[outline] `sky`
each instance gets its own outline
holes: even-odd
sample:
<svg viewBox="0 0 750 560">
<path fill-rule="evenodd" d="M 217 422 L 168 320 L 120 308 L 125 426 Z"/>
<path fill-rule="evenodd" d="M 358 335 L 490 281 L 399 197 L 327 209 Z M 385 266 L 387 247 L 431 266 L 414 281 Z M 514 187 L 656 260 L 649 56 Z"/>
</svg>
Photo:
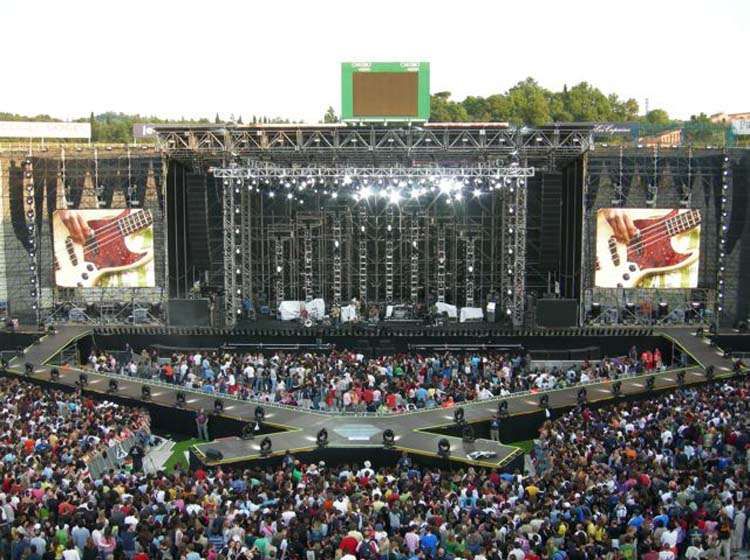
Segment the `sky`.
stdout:
<svg viewBox="0 0 750 560">
<path fill-rule="evenodd" d="M 5 62 L 0 81 L 0 111 L 28 114 L 46 113 L 63 120 L 111 110 L 173 118 L 242 115 L 245 120 L 254 114 L 318 122 L 329 105 L 340 111 L 340 63 L 346 61 L 430 61 L 432 92 L 449 90 L 455 99 L 502 92 L 529 76 L 553 91 L 585 80 L 606 92 L 638 100 L 642 111 L 647 97 L 650 109 L 663 108 L 676 118 L 688 118 L 691 114 L 750 111 L 750 75 L 748 71 L 750 0 L 621 0 L 454 1 L 388 0 L 367 3 L 352 1 L 230 0 L 108 0 L 0 0 L 0 52 Z"/>
</svg>

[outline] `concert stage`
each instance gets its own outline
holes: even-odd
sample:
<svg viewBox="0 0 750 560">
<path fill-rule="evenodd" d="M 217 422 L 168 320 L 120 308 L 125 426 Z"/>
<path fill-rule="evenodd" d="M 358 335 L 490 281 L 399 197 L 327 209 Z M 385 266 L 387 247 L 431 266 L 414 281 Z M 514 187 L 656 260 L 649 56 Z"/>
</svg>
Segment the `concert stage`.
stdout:
<svg viewBox="0 0 750 560">
<path fill-rule="evenodd" d="M 445 437 L 450 445 L 449 460 L 489 467 L 508 466 L 519 457 L 519 449 L 484 439 L 487 421 L 500 410 L 504 411 L 503 432 L 517 434 L 516 427 L 536 416 L 541 422 L 545 407 L 554 415 L 576 405 L 581 397 L 579 386 L 537 393 L 518 393 L 508 397 L 468 402 L 459 407 L 423 410 L 393 415 L 325 413 L 279 405 L 254 402 L 178 388 L 161 383 L 120 376 L 86 372 L 87 380 L 85 390 L 103 398 L 111 395 L 143 402 L 143 386 L 150 389 L 149 406 L 161 406 L 166 413 L 176 407 L 178 391 L 185 395 L 185 411 L 214 410 L 216 402 L 221 402 L 223 409 L 216 416 L 249 423 L 254 422 L 259 406 L 264 410 L 263 424 L 279 432 L 249 440 L 232 437 L 196 446 L 193 451 L 196 458 L 207 465 L 239 463 L 277 457 L 287 451 L 325 453 L 318 448 L 317 437 L 322 428 L 329 435 L 324 449 L 370 449 L 374 453 L 384 448 L 383 432 L 393 430 L 394 440 L 388 447 L 397 453 L 403 451 L 435 460 L 445 459 L 438 454 L 438 440 Z M 691 356 L 696 364 L 680 371 L 675 370 L 586 385 L 585 399 L 591 403 L 600 403 L 616 399 L 646 397 L 650 392 L 671 389 L 682 383 L 687 385 L 707 382 L 706 368 L 712 367 L 715 378 L 732 376 L 731 363 L 720 350 L 709 345 L 709 341 L 686 329 L 675 329 L 659 334 Z M 66 347 L 92 334 L 87 327 L 64 327 L 54 334 L 46 335 L 26 349 L 24 356 L 11 361 L 9 372 L 26 376 L 25 363 L 33 364 L 33 370 L 28 376 L 37 380 L 50 381 L 50 361 Z M 54 383 L 72 387 L 80 381 L 80 369 L 59 367 L 60 377 Z M 476 440 L 467 444 L 458 436 L 463 424 L 474 426 Z M 466 455 L 473 451 L 493 451 L 497 457 L 474 460 Z M 261 453 L 260 445 L 264 437 L 269 437 L 271 448 L 268 453 Z M 209 448 L 221 452 L 221 459 L 208 459 Z M 461 427 L 456 421 L 457 410 L 462 410 L 463 420 Z M 117 386 L 115 391 L 109 384 L 114 381 Z"/>
</svg>

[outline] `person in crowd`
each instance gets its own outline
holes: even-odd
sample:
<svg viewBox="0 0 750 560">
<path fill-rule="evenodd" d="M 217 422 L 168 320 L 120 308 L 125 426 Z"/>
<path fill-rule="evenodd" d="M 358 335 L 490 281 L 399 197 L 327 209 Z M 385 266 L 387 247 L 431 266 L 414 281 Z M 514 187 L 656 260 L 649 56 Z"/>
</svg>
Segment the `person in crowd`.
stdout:
<svg viewBox="0 0 750 560">
<path fill-rule="evenodd" d="M 659 349 L 639 351 L 633 346 L 627 356 L 584 362 L 565 367 L 545 367 L 536 365 L 524 351 L 508 352 L 479 351 L 471 352 L 398 353 L 368 357 L 353 351 L 308 352 L 240 353 L 221 351 L 202 353 L 174 353 L 166 358 L 154 350 L 145 349 L 126 363 L 120 363 L 110 354 L 93 350 L 87 364 L 98 371 L 157 379 L 178 384 L 210 394 L 225 394 L 244 399 L 331 411 L 366 412 L 385 414 L 423 408 L 450 407 L 467 401 L 492 399 L 521 391 L 537 392 L 605 379 L 612 379 L 667 367 Z"/>
</svg>

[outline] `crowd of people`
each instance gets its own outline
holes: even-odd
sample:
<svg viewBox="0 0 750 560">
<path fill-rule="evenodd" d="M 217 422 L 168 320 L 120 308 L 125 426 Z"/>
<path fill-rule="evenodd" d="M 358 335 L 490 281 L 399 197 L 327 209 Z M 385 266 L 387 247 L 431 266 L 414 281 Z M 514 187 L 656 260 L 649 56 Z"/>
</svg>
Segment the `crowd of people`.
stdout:
<svg viewBox="0 0 750 560">
<path fill-rule="evenodd" d="M 722 382 L 698 389 L 683 389 L 653 399 L 590 410 L 586 406 L 541 426 L 538 447 L 550 457 L 551 469 L 528 473 L 468 468 L 448 470 L 416 464 L 406 455 L 386 466 L 307 462 L 288 453 L 280 463 L 237 470 L 219 467 L 144 474 L 137 469 L 117 469 L 94 479 L 86 468 L 85 454 L 102 446 L 142 413 L 90 403 L 76 395 L 52 393 L 13 380 L 0 382 L 5 407 L 2 421 L 4 453 L 15 455 L 0 462 L 0 555 L 11 560 L 361 560 L 544 560 L 671 560 L 677 558 L 736 558 L 748 541 L 750 410 L 750 383 L 745 380 Z"/>
<path fill-rule="evenodd" d="M 668 367 L 659 349 L 638 352 L 634 346 L 626 356 L 585 362 L 568 367 L 537 367 L 527 352 L 472 352 L 396 353 L 368 358 L 361 354 L 347 350 L 304 353 L 240 353 L 223 351 L 178 353 L 163 357 L 155 350 L 146 350 L 119 360 L 111 353 L 92 351 L 87 364 L 98 371 L 107 371 L 135 377 L 157 379 L 210 393 L 230 394 L 246 399 L 334 411 L 390 413 L 419 408 L 449 407 L 460 402 L 504 396 L 515 392 L 547 390 L 604 379 L 662 369 Z"/>
</svg>

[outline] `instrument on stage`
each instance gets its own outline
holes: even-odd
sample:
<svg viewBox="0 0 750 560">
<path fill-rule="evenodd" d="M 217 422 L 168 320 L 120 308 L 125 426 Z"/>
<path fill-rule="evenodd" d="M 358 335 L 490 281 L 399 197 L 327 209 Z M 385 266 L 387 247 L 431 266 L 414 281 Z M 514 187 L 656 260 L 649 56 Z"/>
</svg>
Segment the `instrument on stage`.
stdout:
<svg viewBox="0 0 750 560">
<path fill-rule="evenodd" d="M 93 232 L 83 244 L 74 242 L 62 220 L 53 220 L 53 232 L 55 263 L 55 278 L 57 286 L 66 287 L 94 287 L 100 279 L 109 274 L 137 268 L 153 259 L 153 250 L 135 253 L 129 250 L 127 243 L 127 238 L 153 225 L 153 218 L 150 211 L 126 209 L 114 218 L 90 220 L 86 223 Z"/>
<path fill-rule="evenodd" d="M 701 214 L 697 209 L 681 213 L 677 210 L 673 210 L 667 214 L 658 218 L 633 220 L 633 224 L 639 232 L 627 243 L 616 240 L 612 229 L 602 213 L 598 215 L 595 285 L 599 287 L 615 287 L 630 288 L 637 287 L 646 277 L 656 274 L 670 272 L 689 266 L 699 258 L 698 248 L 685 253 L 676 251 L 672 245 L 675 237 L 698 227 L 701 223 Z"/>
</svg>

